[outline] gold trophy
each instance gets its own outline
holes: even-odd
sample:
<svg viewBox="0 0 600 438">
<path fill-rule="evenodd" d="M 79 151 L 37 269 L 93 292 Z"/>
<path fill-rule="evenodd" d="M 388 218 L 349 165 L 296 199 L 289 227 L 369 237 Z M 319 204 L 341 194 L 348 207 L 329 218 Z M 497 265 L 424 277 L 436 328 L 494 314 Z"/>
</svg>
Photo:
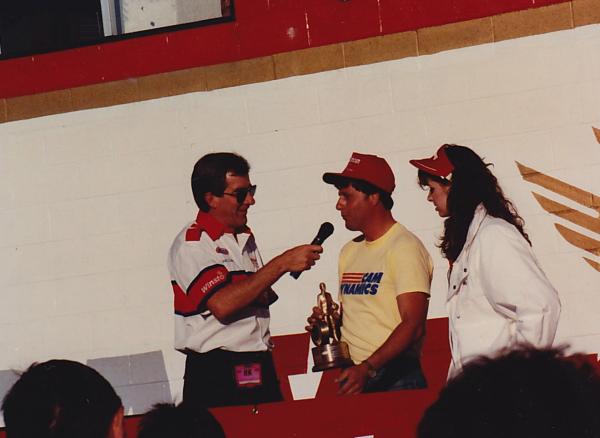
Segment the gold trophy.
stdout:
<svg viewBox="0 0 600 438">
<path fill-rule="evenodd" d="M 334 318 L 334 313 L 339 309 L 339 305 L 334 302 L 324 283 L 320 283 L 320 292 L 317 297 L 317 306 L 323 311 L 323 318 L 319 319 L 315 322 L 311 331 L 311 337 L 315 346 L 312 350 L 314 365 L 311 371 L 322 371 L 334 368 L 350 366 L 354 364 L 350 358 L 349 349 L 347 343 L 341 341 L 341 333 L 339 321 Z"/>
</svg>

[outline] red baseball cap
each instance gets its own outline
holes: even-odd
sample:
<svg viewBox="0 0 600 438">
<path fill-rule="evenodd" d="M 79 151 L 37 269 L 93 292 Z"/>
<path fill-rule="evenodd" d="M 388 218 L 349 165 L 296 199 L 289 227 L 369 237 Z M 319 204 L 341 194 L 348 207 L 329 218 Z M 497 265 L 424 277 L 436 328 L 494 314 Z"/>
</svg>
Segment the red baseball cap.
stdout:
<svg viewBox="0 0 600 438">
<path fill-rule="evenodd" d="M 438 176 L 442 178 L 450 180 L 455 167 L 450 161 L 446 153 L 447 144 L 443 144 L 432 157 L 428 158 L 410 160 L 409 163 L 421 170 L 432 175 Z"/>
<path fill-rule="evenodd" d="M 392 193 L 395 187 L 395 179 L 392 171 L 386 160 L 375 155 L 364 154 L 353 152 L 345 169 L 340 173 L 327 173 L 323 174 L 323 181 L 329 184 L 335 184 L 350 179 L 361 180 L 369 183 L 389 194 Z"/>
</svg>

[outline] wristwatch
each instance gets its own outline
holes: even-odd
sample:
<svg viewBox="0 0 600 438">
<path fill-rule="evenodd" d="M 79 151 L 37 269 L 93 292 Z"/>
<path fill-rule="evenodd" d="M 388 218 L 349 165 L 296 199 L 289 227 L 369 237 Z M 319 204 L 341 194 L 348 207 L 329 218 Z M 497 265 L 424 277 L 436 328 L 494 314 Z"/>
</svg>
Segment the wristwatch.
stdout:
<svg viewBox="0 0 600 438">
<path fill-rule="evenodd" d="M 377 371 L 368 360 L 369 359 L 366 359 L 361 363 L 366 365 L 368 370 L 368 375 L 371 379 L 372 378 L 376 377 L 377 373 Z"/>
</svg>

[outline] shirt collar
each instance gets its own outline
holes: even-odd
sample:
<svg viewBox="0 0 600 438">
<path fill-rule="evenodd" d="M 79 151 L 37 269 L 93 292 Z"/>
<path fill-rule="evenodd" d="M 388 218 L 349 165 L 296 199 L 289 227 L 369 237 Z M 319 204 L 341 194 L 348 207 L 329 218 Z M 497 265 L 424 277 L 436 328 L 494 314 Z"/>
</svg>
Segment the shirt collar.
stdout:
<svg viewBox="0 0 600 438">
<path fill-rule="evenodd" d="M 226 233 L 235 234 L 235 230 L 232 228 L 227 226 L 219 221 L 212 215 L 203 211 L 199 211 L 197 215 L 196 221 L 194 225 L 198 228 L 200 232 L 204 231 L 208 234 L 210 238 L 214 241 L 222 237 Z M 250 235 L 252 231 L 246 225 L 242 233 Z"/>
</svg>

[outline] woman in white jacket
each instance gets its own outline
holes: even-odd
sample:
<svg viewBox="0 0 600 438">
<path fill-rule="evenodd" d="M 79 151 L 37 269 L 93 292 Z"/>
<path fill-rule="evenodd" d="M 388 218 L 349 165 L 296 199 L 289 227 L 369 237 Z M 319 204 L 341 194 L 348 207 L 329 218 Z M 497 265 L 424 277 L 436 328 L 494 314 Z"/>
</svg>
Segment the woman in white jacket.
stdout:
<svg viewBox="0 0 600 438">
<path fill-rule="evenodd" d="M 481 355 L 492 355 L 500 350 L 520 344 L 529 344 L 536 347 L 550 347 L 554 339 L 560 312 L 560 302 L 557 293 L 543 272 L 532 251 L 530 241 L 523 228 L 524 222 L 510 201 L 506 199 L 495 177 L 481 158 L 469 148 L 456 145 L 442 145 L 433 157 L 409 161 L 417 168 L 420 186 L 429 189 L 428 200 L 433 203 L 438 214 L 445 218 L 443 235 L 439 247 L 450 264 L 447 303 L 452 360 L 448 377 L 454 376 L 468 360 Z"/>
</svg>

